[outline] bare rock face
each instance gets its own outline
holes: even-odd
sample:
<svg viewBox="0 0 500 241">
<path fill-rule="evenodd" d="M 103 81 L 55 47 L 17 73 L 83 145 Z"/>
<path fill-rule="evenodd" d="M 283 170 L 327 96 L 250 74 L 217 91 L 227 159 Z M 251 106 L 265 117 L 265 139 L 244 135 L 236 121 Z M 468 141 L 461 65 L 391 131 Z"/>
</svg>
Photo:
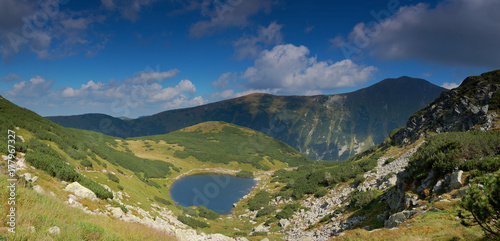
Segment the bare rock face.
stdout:
<svg viewBox="0 0 500 241">
<path fill-rule="evenodd" d="M 424 136 L 426 132 L 443 133 L 447 132 L 477 130 L 485 131 L 490 130 L 494 127 L 494 120 L 499 114 L 497 110 L 493 111 L 490 110 L 489 102 L 496 91 L 500 90 L 500 80 L 497 75 L 499 71 L 482 74 L 481 76 L 467 77 L 459 87 L 443 93 L 433 102 L 426 107 L 415 114 L 410 118 L 405 127 L 398 131 L 394 136 L 395 143 L 399 145 L 403 145 L 411 143 Z"/>
<path fill-rule="evenodd" d="M 91 200 L 92 201 L 97 201 L 97 199 L 96 194 L 89 189 L 85 187 L 84 187 L 77 182 L 74 182 L 70 184 L 63 190 L 74 193 L 77 197 L 82 198 L 87 198 Z"/>
</svg>

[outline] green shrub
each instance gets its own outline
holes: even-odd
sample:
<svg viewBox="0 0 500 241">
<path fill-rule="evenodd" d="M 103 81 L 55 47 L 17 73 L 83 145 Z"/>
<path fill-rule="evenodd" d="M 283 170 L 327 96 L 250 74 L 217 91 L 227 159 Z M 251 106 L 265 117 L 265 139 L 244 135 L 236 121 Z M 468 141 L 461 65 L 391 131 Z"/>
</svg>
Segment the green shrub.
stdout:
<svg viewBox="0 0 500 241">
<path fill-rule="evenodd" d="M 166 205 L 171 205 L 173 204 L 169 201 L 163 198 L 155 196 L 154 199 L 156 202 Z"/>
<path fill-rule="evenodd" d="M 248 206 L 249 210 L 253 211 L 258 210 L 263 207 L 268 205 L 268 204 L 271 199 L 270 195 L 268 192 L 264 191 L 259 191 L 255 196 L 248 200 Z"/>
<path fill-rule="evenodd" d="M 191 227 L 192 228 L 206 228 L 210 227 L 210 225 L 204 222 L 197 220 L 193 218 L 180 215 L 176 218 L 181 222 Z"/>
<path fill-rule="evenodd" d="M 500 109 L 500 90 L 498 90 L 493 94 L 492 98 L 489 101 L 488 106 L 490 110 L 495 110 Z"/>
<path fill-rule="evenodd" d="M 325 196 L 328 192 L 329 191 L 325 188 L 321 188 L 315 193 L 315 197 L 317 198 Z"/>
<path fill-rule="evenodd" d="M 119 178 L 114 175 L 113 174 L 108 172 L 107 175 L 109 179 L 110 180 L 114 182 L 119 183 Z"/>
<path fill-rule="evenodd" d="M 377 195 L 378 191 L 374 190 L 369 190 L 364 192 L 354 191 L 356 192 L 350 194 L 349 203 L 350 201 L 349 207 L 357 209 L 362 208 L 366 206 L 374 200 Z"/>
<path fill-rule="evenodd" d="M 393 157 L 389 158 L 384 162 L 384 165 L 387 165 L 395 161 L 395 158 L 391 158 Z"/>
<path fill-rule="evenodd" d="M 203 206 L 198 206 L 198 215 L 201 217 L 206 218 L 212 220 L 217 219 L 219 216 L 216 212 L 207 208 Z"/>
<path fill-rule="evenodd" d="M 300 204 L 301 203 L 295 203 L 293 204 L 287 204 L 281 211 L 277 213 L 275 217 L 279 220 L 282 219 L 289 219 L 293 214 L 296 211 L 301 207 Z"/>
<path fill-rule="evenodd" d="M 119 190 L 124 190 L 124 187 L 120 185 L 117 186 Z"/>
<path fill-rule="evenodd" d="M 81 161 L 80 160 L 80 164 L 85 167 L 91 168 L 93 167 L 92 162 L 86 159 L 85 159 Z"/>
<path fill-rule="evenodd" d="M 366 180 L 366 179 L 362 174 L 358 174 L 355 179 L 354 181 L 354 185 L 357 187 L 358 186 Z"/>
<path fill-rule="evenodd" d="M 498 161 L 495 156 L 500 155 L 500 131 L 493 131 L 484 132 L 478 131 L 444 133 L 429 137 L 426 141 L 411 158 L 408 166 L 405 171 L 405 180 L 409 183 L 416 180 L 417 184 L 426 177 L 431 169 L 435 172 L 438 178 L 450 173 L 458 167 L 466 169 L 470 171 L 477 169 L 483 171 L 489 171 L 498 166 Z M 484 159 L 484 166 L 481 164 Z"/>
<path fill-rule="evenodd" d="M 266 216 L 272 213 L 276 210 L 276 207 L 274 206 L 266 206 L 262 209 L 260 209 L 257 213 L 256 217 Z"/>
<path fill-rule="evenodd" d="M 274 216 L 271 217 L 265 221 L 265 225 L 268 226 L 269 226 L 273 223 L 278 221 L 278 219 Z"/>
<path fill-rule="evenodd" d="M 472 185 L 468 188 L 466 196 L 462 200 L 460 204 L 463 208 L 472 213 L 474 220 L 472 223 L 463 219 L 462 223 L 466 225 L 479 224 L 485 232 L 487 236 L 493 240 L 496 239 L 500 239 L 500 223 L 497 221 L 500 220 L 500 176 L 500 172 L 498 172 L 494 175 L 490 174 L 472 181 Z M 479 183 L 483 183 L 483 191 L 479 187 Z"/>
<path fill-rule="evenodd" d="M 240 171 L 236 174 L 237 177 L 248 178 L 252 178 L 254 177 L 253 172 L 248 171 L 244 170 Z"/>
<path fill-rule="evenodd" d="M 198 215 L 197 211 L 195 209 L 188 207 L 181 206 L 177 206 L 179 209 L 183 211 L 183 215 L 187 215 L 185 214 L 195 217 L 199 216 Z"/>
</svg>

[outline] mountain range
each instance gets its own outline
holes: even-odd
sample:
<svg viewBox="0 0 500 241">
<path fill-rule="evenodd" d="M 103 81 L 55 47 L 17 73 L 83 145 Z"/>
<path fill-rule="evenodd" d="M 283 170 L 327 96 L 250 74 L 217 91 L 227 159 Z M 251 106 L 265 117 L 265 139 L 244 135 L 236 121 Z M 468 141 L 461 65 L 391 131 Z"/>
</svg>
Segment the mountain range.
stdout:
<svg viewBox="0 0 500 241">
<path fill-rule="evenodd" d="M 376 144 L 381 143 L 391 130 L 403 126 L 410 116 L 433 100 L 445 89 L 423 80 L 404 76 L 399 78 L 387 79 L 366 88 L 349 93 L 332 95 L 302 96 L 276 96 L 268 94 L 253 94 L 241 97 L 190 108 L 171 110 L 136 119 L 123 119 L 101 114 L 89 114 L 70 116 L 52 116 L 46 118 L 63 126 L 94 131 L 123 138 L 163 134 L 208 121 L 222 121 L 253 129 L 264 133 L 286 143 L 312 159 L 319 160 L 344 160 Z"/>
</svg>

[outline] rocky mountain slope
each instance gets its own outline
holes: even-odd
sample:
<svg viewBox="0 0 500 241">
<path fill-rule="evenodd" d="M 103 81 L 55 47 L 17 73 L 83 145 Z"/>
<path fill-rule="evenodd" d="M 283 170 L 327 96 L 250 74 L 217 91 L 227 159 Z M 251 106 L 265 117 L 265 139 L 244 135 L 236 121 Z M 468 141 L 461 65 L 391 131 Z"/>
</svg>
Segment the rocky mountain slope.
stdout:
<svg viewBox="0 0 500 241">
<path fill-rule="evenodd" d="M 499 114 L 497 110 L 500 106 L 500 81 L 500 71 L 493 71 L 477 76 L 473 76 L 466 78 L 458 88 L 444 92 L 434 101 L 424 108 L 416 113 L 410 118 L 405 127 L 398 131 L 394 137 L 397 144 L 406 144 L 422 137 L 427 133 L 438 133 L 458 131 L 481 130 L 489 130 L 499 127 L 494 125 L 494 120 L 498 118 Z"/>
<path fill-rule="evenodd" d="M 460 207 L 460 201 L 467 193 L 467 183 L 488 173 L 494 173 L 500 171 L 500 136 L 498 115 L 500 110 L 500 70 L 467 78 L 460 87 L 444 93 L 427 107 L 413 115 L 405 126 L 371 152 L 380 152 L 375 168 L 363 174 L 363 178 L 349 185 L 338 184 L 324 196 L 319 198 L 310 196 L 300 203 L 309 210 L 297 212 L 289 219 L 278 221 L 282 226 L 287 240 L 327 240 L 335 236 L 346 236 L 345 240 L 369 240 L 406 239 L 422 239 L 454 236 L 458 240 L 463 238 L 467 240 L 482 239 L 482 232 L 460 224 L 461 221 L 473 219 L 469 212 Z M 415 234 L 420 229 L 428 235 Z"/>
<path fill-rule="evenodd" d="M 125 120 L 98 114 L 91 114 L 76 116 L 46 117 L 50 120 L 67 127 L 91 130 L 114 136 L 125 137 L 132 137 L 163 134 L 208 121 L 222 121 L 250 128 L 264 133 L 286 143 L 313 159 L 320 160 L 344 160 L 376 144 L 380 144 L 390 131 L 404 125 L 410 115 L 437 97 L 444 89 L 434 85 L 424 80 L 407 77 L 403 77 L 395 79 L 387 79 L 369 87 L 347 94 L 311 96 L 276 96 L 265 94 L 254 94 L 250 95 L 191 108 L 168 111 L 133 120 Z"/>
</svg>

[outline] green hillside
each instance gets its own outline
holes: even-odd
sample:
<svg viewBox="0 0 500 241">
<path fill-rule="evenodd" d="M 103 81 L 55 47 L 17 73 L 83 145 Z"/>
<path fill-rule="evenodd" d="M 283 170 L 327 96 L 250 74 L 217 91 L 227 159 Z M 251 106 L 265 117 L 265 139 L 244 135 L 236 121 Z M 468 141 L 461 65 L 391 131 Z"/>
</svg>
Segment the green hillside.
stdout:
<svg viewBox="0 0 500 241">
<path fill-rule="evenodd" d="M 407 77 L 403 77 L 395 79 L 387 79 L 371 86 L 351 93 L 335 95 L 301 96 L 277 96 L 266 94 L 254 94 L 250 95 L 191 108 L 172 110 L 133 120 L 124 120 L 108 116 L 96 114 L 90 114 L 78 116 L 52 117 L 47 118 L 64 126 L 97 131 L 114 136 L 129 137 L 163 134 L 208 121 L 222 121 L 250 128 L 268 135 L 286 143 L 311 158 L 317 160 L 344 160 L 376 144 L 381 143 L 391 130 L 403 126 L 409 117 L 415 112 L 436 98 L 444 89 L 434 85 L 424 80 Z"/>
<path fill-rule="evenodd" d="M 206 122 L 190 127 L 186 128 L 163 135 L 132 138 L 134 140 L 152 140 L 157 142 L 162 141 L 172 144 L 179 145 L 183 149 L 174 151 L 174 156 L 180 158 L 185 159 L 189 157 L 193 157 L 200 161 L 227 164 L 231 162 L 248 163 L 259 169 L 269 170 L 265 163 L 270 163 L 274 165 L 276 160 L 291 166 L 297 166 L 305 164 L 312 163 L 312 161 L 288 145 L 264 134 L 250 129 L 223 122 Z"/>
</svg>

